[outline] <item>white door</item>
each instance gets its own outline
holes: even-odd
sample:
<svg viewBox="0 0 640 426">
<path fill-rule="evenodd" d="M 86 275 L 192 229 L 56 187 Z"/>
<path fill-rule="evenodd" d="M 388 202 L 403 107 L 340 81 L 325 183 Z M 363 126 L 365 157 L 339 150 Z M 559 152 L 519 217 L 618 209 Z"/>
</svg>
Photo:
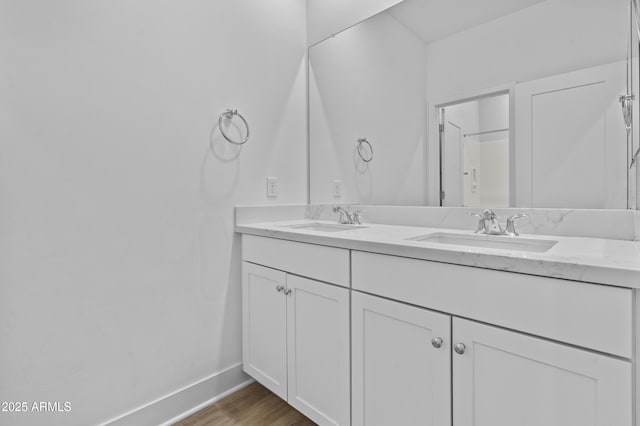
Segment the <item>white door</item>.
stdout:
<svg viewBox="0 0 640 426">
<path fill-rule="evenodd" d="M 370 426 L 407 425 L 440 426 L 451 424 L 450 316 L 353 291 L 352 296 L 352 412 L 353 424 Z"/>
<path fill-rule="evenodd" d="M 277 395 L 286 400 L 287 396 L 286 313 L 286 299 L 285 295 L 286 273 L 243 261 L 243 297 L 242 301 L 243 313 L 243 367 L 246 372 Z"/>
<path fill-rule="evenodd" d="M 626 66 L 624 62 L 619 62 L 528 82 L 516 84 L 516 139 L 515 144 L 516 166 L 516 205 L 521 207 L 562 208 L 626 208 L 627 174 L 626 159 L 627 151 L 625 126 L 618 97 L 626 91 Z"/>
<path fill-rule="evenodd" d="M 288 370 L 288 402 L 295 408 L 320 425 L 350 425 L 350 376 L 349 289 L 291 275 L 287 275 L 287 298 Z"/>
<path fill-rule="evenodd" d="M 454 426 L 632 426 L 631 366 L 629 362 L 533 337 L 465 320 L 453 318 L 453 382 Z M 455 351 L 458 342 L 465 346 L 462 355 Z"/>
<path fill-rule="evenodd" d="M 441 170 L 443 180 L 442 187 L 444 194 L 442 205 L 456 207 L 463 206 L 463 166 L 462 143 L 462 131 L 460 127 L 454 123 L 445 120 L 444 132 L 441 136 L 443 139 L 443 145 L 442 172 Z"/>
</svg>

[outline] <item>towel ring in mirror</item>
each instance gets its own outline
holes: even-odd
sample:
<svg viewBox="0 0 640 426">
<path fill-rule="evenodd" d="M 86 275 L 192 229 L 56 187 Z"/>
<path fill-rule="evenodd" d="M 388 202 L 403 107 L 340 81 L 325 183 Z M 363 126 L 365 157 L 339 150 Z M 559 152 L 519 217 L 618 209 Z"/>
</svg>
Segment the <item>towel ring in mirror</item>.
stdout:
<svg viewBox="0 0 640 426">
<path fill-rule="evenodd" d="M 247 120 L 235 109 L 225 109 L 219 116 L 218 122 L 220 131 L 224 138 L 229 142 L 236 145 L 243 145 L 249 140 L 250 132 L 249 126 Z M 223 129 L 222 122 L 223 118 L 231 120 L 235 114 L 243 121 L 246 128 L 246 136 L 240 141 L 235 141 L 226 134 Z"/>
<path fill-rule="evenodd" d="M 365 138 L 359 138 L 357 142 L 357 152 L 360 157 L 364 162 L 368 163 L 372 161 L 373 157 L 373 149 L 371 143 Z M 369 153 L 368 157 L 366 154 L 367 153 L 363 153 L 363 144 L 364 144 L 368 145 Z"/>
</svg>

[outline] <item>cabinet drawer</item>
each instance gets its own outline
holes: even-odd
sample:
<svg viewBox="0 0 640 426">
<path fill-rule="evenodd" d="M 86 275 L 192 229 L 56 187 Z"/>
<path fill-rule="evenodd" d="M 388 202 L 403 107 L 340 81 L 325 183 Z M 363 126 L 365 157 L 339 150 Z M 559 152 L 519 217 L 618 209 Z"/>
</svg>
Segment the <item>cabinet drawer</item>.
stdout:
<svg viewBox="0 0 640 426">
<path fill-rule="evenodd" d="M 243 234 L 242 239 L 242 246 L 243 260 L 311 278 L 347 287 L 350 287 L 350 261 L 349 250 L 277 239 Z"/>
<path fill-rule="evenodd" d="M 355 289 L 472 319 L 628 358 L 632 357 L 632 291 L 628 289 L 499 271 L 354 251 L 352 255 L 352 285 Z"/>
</svg>

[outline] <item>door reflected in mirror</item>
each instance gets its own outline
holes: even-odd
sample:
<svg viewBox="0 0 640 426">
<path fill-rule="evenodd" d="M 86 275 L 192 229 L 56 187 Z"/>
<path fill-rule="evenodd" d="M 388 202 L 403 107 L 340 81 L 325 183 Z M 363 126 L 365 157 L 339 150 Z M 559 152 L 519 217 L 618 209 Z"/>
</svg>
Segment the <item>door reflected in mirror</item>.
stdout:
<svg viewBox="0 0 640 426">
<path fill-rule="evenodd" d="M 440 108 L 440 120 L 441 186 L 441 206 L 450 206 L 478 207 L 482 206 L 509 207 L 509 146 L 510 142 L 509 115 L 509 94 L 505 93 L 453 104 Z"/>
</svg>

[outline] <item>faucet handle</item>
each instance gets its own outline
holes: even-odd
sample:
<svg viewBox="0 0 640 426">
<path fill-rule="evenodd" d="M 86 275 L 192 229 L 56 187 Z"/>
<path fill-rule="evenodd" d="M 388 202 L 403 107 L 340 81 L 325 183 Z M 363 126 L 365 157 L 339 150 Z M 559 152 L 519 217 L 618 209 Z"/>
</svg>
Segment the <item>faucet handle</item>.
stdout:
<svg viewBox="0 0 640 426">
<path fill-rule="evenodd" d="M 508 216 L 508 220 L 516 220 L 521 218 L 525 218 L 529 217 L 528 215 L 523 213 L 518 213 L 520 214 L 513 215 L 509 217 Z"/>
<path fill-rule="evenodd" d="M 491 210 L 487 209 L 484 209 L 482 212 L 482 217 L 487 220 L 493 220 L 497 219 L 497 215 Z"/>
<path fill-rule="evenodd" d="M 362 210 L 357 210 L 351 213 L 351 220 L 352 224 L 356 224 L 360 225 L 361 224 L 361 220 L 362 214 L 366 211 Z"/>
<path fill-rule="evenodd" d="M 486 232 L 486 228 L 485 219 L 484 213 L 482 214 L 474 212 L 469 212 L 468 215 L 471 216 L 479 218 L 476 230 L 473 232 L 478 233 L 484 233 Z"/>
<path fill-rule="evenodd" d="M 527 218 L 530 217 L 526 214 L 521 213 L 519 214 L 513 215 L 507 218 L 507 222 L 505 231 L 504 233 L 508 235 L 514 236 L 518 236 L 519 235 L 516 229 L 515 224 L 516 220 L 523 218 Z"/>
</svg>

